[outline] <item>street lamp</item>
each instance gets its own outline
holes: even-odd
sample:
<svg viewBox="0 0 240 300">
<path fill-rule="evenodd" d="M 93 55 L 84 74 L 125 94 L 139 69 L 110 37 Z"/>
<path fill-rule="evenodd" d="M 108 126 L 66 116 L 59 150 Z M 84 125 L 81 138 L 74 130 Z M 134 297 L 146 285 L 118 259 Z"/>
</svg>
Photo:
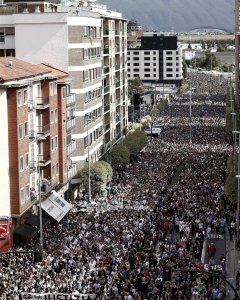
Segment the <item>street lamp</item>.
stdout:
<svg viewBox="0 0 240 300">
<path fill-rule="evenodd" d="M 39 137 L 37 138 L 38 150 L 38 174 L 39 178 L 38 182 L 39 194 L 39 218 L 40 224 L 39 222 L 40 230 L 40 249 L 41 253 L 43 249 L 43 228 L 42 211 L 42 206 L 41 191 L 41 187 L 42 183 L 41 176 L 40 159 L 40 144 L 41 142 L 46 140 L 46 138 L 44 137 Z"/>
<path fill-rule="evenodd" d="M 236 141 L 236 133 L 237 135 L 238 131 L 236 131 L 236 114 L 237 113 L 233 112 L 229 114 L 233 115 L 232 116 L 233 128 L 232 134 L 233 132 L 233 153 L 234 171 L 235 173 L 235 157 Z"/>
<path fill-rule="evenodd" d="M 189 124 L 190 122 L 189 127 L 190 125 L 189 130 L 189 141 L 190 145 L 192 142 L 192 93 L 191 78 L 191 71 L 189 74 L 189 81 L 188 79 L 190 91 L 189 107 Z"/>
</svg>

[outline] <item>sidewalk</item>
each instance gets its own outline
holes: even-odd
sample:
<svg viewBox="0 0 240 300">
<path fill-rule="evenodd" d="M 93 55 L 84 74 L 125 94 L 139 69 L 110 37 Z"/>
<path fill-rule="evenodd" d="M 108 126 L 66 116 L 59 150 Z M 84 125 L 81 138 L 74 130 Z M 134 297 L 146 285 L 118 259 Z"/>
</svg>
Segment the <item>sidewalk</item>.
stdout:
<svg viewBox="0 0 240 300">
<path fill-rule="evenodd" d="M 235 287 L 235 279 L 237 271 L 240 270 L 240 251 L 236 250 L 235 247 L 235 242 L 231 241 L 230 240 L 228 232 L 226 235 L 226 260 L 227 258 L 226 265 L 227 275 L 226 279 Z M 232 289 L 227 285 L 227 299 L 231 300 L 234 299 L 234 293 Z M 239 291 L 238 294 L 240 295 Z"/>
</svg>

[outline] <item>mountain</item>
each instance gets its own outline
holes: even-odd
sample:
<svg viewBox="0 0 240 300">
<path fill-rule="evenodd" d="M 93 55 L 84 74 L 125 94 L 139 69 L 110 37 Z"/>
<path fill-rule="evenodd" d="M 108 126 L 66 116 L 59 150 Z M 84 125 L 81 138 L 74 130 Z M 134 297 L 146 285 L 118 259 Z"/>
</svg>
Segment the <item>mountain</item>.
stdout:
<svg viewBox="0 0 240 300">
<path fill-rule="evenodd" d="M 185 32 L 195 28 L 210 27 L 222 29 L 233 32 L 234 28 L 234 0 L 99 0 L 99 3 L 106 4 L 109 9 L 122 12 L 124 18 L 131 20 L 137 20 L 139 24 L 143 26 L 144 30 L 155 30 L 166 31 Z"/>
</svg>

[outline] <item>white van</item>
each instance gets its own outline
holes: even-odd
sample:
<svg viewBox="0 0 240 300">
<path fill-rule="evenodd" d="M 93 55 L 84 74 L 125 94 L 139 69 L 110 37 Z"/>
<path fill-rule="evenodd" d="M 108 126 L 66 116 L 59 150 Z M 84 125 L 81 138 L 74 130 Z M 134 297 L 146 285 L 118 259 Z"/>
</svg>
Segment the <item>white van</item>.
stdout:
<svg viewBox="0 0 240 300">
<path fill-rule="evenodd" d="M 157 124 L 153 124 L 151 129 L 151 126 L 149 126 L 145 131 L 145 133 L 148 135 L 159 136 L 162 130 L 162 127 L 164 126 Z"/>
</svg>

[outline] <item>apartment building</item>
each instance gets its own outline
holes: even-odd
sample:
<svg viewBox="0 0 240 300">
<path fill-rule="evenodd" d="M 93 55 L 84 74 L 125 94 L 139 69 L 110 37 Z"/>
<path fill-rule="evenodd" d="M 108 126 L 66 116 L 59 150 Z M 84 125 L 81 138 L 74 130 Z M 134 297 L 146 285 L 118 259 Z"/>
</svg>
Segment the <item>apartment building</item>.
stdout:
<svg viewBox="0 0 240 300">
<path fill-rule="evenodd" d="M 138 47 L 138 41 L 143 35 L 143 31 L 144 33 L 142 26 L 138 24 L 139 23 L 135 20 L 136 21 L 129 21 L 127 24 L 127 48 L 134 48 Z"/>
<path fill-rule="evenodd" d="M 53 189 L 59 190 L 62 194 L 67 191 L 71 166 L 68 160 L 68 149 L 70 145 L 67 138 L 69 134 L 66 118 L 68 113 L 67 103 L 74 103 L 74 95 L 69 94 L 70 87 L 68 74 L 48 66 L 31 64 L 13 57 L 0 57 L 0 101 L 1 127 L 0 134 L 3 147 L 0 176 L 1 180 L 0 215 L 0 222 L 6 230 L 5 235 L 2 228 L 0 239 L 0 248 L 10 247 L 12 243 L 12 235 L 16 227 L 27 226 L 23 221 L 33 213 L 37 214 L 38 210 L 37 204 L 40 191 L 43 200 L 47 201 L 48 197 Z"/>
<path fill-rule="evenodd" d="M 240 71 L 239 67 L 240 61 L 240 0 L 235 0 L 235 50 L 236 48 L 235 55 L 235 79 L 235 100 L 238 107 L 238 114 L 240 114 L 239 112 L 240 102 Z"/>
<path fill-rule="evenodd" d="M 128 48 L 128 79 L 132 80 L 138 76 L 144 82 L 148 82 L 166 84 L 171 84 L 180 83 L 183 77 L 182 72 L 182 50 L 177 44 L 177 36 L 170 34 L 165 34 L 154 32 L 144 32 L 143 36 L 140 39 L 140 46 L 136 48 Z"/>
<path fill-rule="evenodd" d="M 105 5 L 97 4 L 93 0 L 81 1 L 77 3 L 65 1 L 65 8 L 56 1 L 52 3 L 41 1 L 17 1 L 8 0 L 3 2 L 9 5 L 1 7 L 2 13 L 0 21 L 2 42 L 0 46 L 0 56 L 7 56 L 12 55 L 33 63 L 46 63 L 69 73 L 71 80 L 72 91 L 76 96 L 76 110 L 74 114 L 76 118 L 71 138 L 74 145 L 71 154 L 71 160 L 76 167 L 76 175 L 88 158 L 88 148 L 90 153 L 90 161 L 95 162 L 107 153 L 114 144 L 119 141 L 126 132 L 127 122 L 127 108 L 126 104 L 127 94 L 127 70 L 126 66 L 127 60 L 127 23 L 120 13 L 109 11 Z M 79 180 L 72 180 L 73 184 L 77 184 Z"/>
</svg>

